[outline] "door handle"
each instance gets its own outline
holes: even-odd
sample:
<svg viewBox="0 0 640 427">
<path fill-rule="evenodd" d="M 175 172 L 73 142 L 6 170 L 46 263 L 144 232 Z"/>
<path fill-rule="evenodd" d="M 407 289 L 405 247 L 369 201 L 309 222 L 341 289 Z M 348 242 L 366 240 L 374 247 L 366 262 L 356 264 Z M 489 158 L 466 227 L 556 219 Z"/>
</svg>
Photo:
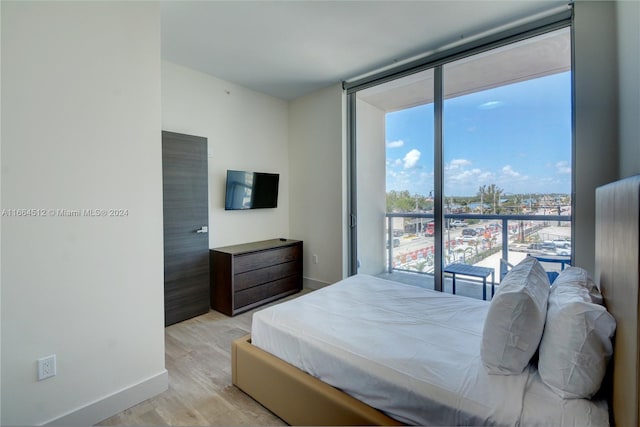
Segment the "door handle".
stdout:
<svg viewBox="0 0 640 427">
<path fill-rule="evenodd" d="M 196 233 L 208 233 L 208 226 L 202 226 L 200 229 L 196 230 Z"/>
</svg>

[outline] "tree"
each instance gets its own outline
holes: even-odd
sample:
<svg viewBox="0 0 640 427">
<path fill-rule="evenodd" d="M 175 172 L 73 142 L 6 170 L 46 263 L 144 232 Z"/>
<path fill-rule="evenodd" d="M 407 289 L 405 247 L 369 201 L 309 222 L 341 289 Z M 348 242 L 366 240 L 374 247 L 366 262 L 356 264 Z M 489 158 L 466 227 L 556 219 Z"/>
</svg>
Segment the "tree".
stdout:
<svg viewBox="0 0 640 427">
<path fill-rule="evenodd" d="M 488 199 L 493 201 L 492 202 L 493 207 L 492 211 L 493 215 L 498 213 L 497 204 L 500 200 L 500 197 L 504 190 L 500 188 L 495 184 L 491 184 L 486 188 Z"/>
<path fill-rule="evenodd" d="M 430 210 L 433 209 L 433 203 L 431 199 L 425 196 L 417 194 L 413 195 L 406 190 L 402 191 L 397 191 L 394 190 L 387 192 L 386 205 L 387 203 L 387 212 L 410 212 Z"/>
<path fill-rule="evenodd" d="M 397 191 L 393 190 L 387 193 L 387 212 L 392 212 L 396 211 L 405 212 L 409 212 L 414 211 L 416 203 L 415 197 L 411 196 L 408 191 Z"/>
<path fill-rule="evenodd" d="M 471 244 L 475 250 L 475 255 L 478 255 L 479 251 L 478 252 L 478 247 L 480 243 L 480 239 L 479 238 L 472 241 Z M 470 249 L 472 248 L 467 248 Z"/>
<path fill-rule="evenodd" d="M 494 214 L 498 213 L 498 205 L 500 200 L 500 196 L 503 194 L 504 190 L 500 188 L 495 184 L 491 184 L 489 185 L 481 185 L 478 190 L 477 195 L 480 199 L 480 213 L 483 214 L 484 212 L 484 202 L 488 200 L 492 207 L 491 211 Z"/>
<path fill-rule="evenodd" d="M 486 185 L 481 185 L 483 186 L 480 186 L 478 191 L 478 195 L 480 198 L 480 214 L 483 214 L 484 212 L 484 197 L 487 193 L 487 189 Z"/>
</svg>

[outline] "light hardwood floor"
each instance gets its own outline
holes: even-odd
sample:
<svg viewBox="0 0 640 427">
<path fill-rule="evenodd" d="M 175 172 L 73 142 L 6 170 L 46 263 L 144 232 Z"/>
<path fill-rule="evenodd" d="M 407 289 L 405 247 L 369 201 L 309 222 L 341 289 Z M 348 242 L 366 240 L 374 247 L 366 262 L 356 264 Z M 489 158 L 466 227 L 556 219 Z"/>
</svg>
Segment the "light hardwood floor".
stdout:
<svg viewBox="0 0 640 427">
<path fill-rule="evenodd" d="M 230 357 L 232 341 L 250 332 L 252 311 L 231 318 L 215 311 L 165 328 L 165 343 L 166 365 L 169 376 L 169 389 L 163 393 L 96 424 L 101 426 L 138 425 L 186 425 L 190 426 L 229 425 L 287 425 L 283 421 L 231 384 L 231 366 Z"/>
</svg>

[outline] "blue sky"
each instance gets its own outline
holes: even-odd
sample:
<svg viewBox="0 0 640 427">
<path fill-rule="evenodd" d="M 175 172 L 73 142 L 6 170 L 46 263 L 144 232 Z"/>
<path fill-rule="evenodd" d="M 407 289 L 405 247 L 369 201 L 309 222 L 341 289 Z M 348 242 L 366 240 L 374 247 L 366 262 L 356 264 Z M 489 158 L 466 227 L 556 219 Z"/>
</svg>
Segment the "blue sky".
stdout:
<svg viewBox="0 0 640 427">
<path fill-rule="evenodd" d="M 571 193 L 571 112 L 570 71 L 444 100 L 444 133 L 445 195 L 470 196 L 476 194 L 480 185 L 496 184 L 507 193 Z M 427 195 L 433 188 L 433 103 L 386 114 L 387 190 L 408 190 L 413 193 Z"/>
</svg>

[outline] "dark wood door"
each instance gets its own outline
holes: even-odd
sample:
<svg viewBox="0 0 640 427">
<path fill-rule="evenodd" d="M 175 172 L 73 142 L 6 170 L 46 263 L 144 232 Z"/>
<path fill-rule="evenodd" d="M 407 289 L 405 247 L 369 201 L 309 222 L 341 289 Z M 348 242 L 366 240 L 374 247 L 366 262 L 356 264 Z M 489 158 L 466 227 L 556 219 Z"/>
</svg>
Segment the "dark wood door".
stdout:
<svg viewBox="0 0 640 427">
<path fill-rule="evenodd" d="M 163 198 L 164 228 L 164 266 L 165 326 L 208 312 L 209 308 L 208 200 L 207 151 L 207 138 L 162 131 Z"/>
</svg>

